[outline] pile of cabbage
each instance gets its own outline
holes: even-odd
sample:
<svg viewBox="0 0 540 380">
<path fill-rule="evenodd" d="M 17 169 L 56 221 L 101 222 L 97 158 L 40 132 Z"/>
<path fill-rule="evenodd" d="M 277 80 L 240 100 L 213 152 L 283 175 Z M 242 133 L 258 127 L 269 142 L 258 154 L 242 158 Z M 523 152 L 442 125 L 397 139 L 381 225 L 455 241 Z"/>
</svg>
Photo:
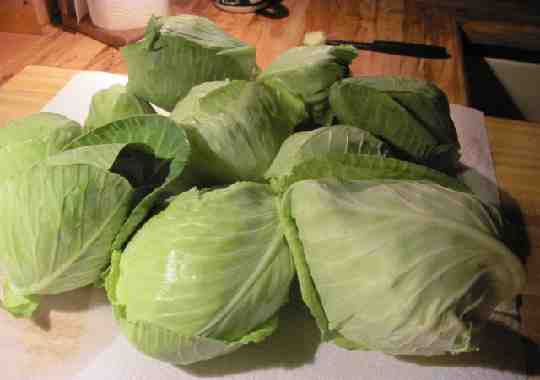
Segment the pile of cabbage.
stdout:
<svg viewBox="0 0 540 380">
<path fill-rule="evenodd" d="M 526 281 L 522 265 L 503 241 L 504 223 L 497 208 L 483 203 L 456 177 L 460 148 L 445 94 L 433 84 L 414 79 L 393 77 L 350 77 L 349 66 L 357 54 L 353 47 L 320 45 L 292 47 L 262 71 L 255 65 L 255 49 L 232 37 L 206 19 L 183 15 L 151 19 L 144 38 L 122 49 L 129 71 L 127 86 L 116 85 L 95 94 L 84 127 L 60 115 L 40 113 L 12 121 L 0 130 L 0 262 L 8 277 L 3 288 L 2 307 L 17 317 L 30 317 L 44 295 L 57 294 L 92 284 L 105 287 L 120 329 L 135 347 L 156 359 L 183 365 L 219 356 L 269 337 L 278 327 L 280 309 L 289 299 L 292 280 L 298 279 L 302 298 L 320 328 L 321 338 L 348 349 L 376 350 L 391 354 L 435 355 L 476 350 L 470 338 L 499 304 L 516 296 Z M 156 113 L 153 105 L 171 112 L 167 117 Z"/>
</svg>

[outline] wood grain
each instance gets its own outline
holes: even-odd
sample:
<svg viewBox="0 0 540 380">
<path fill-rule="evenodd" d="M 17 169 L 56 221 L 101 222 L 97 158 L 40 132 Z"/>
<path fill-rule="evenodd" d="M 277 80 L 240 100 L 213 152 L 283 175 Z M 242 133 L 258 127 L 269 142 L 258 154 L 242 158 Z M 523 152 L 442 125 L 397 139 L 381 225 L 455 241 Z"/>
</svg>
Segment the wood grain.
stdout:
<svg viewBox="0 0 540 380">
<path fill-rule="evenodd" d="M 31 47 L 35 42 L 39 40 L 40 36 L 30 34 L 12 33 L 4 32 L 0 32 L 1 49 L 0 50 L 0 69 L 1 71 L 2 64 L 11 60 L 14 56 L 14 52 L 21 51 L 25 51 Z"/>
<path fill-rule="evenodd" d="M 37 112 L 59 91 L 76 72 L 72 70 L 50 68 L 41 66 L 28 66 L 18 75 L 3 85 L 0 89 L 0 127 L 4 126 L 6 122 L 14 118 Z"/>
<path fill-rule="evenodd" d="M 452 57 L 447 60 L 428 60 L 362 51 L 351 67 L 354 75 L 403 75 L 432 80 L 444 90 L 452 103 L 466 104 L 466 92 L 462 72 L 461 54 L 455 19 L 451 12 L 420 6 L 413 0 L 336 0 L 332 2 L 325 0 L 287 0 L 283 2 L 290 10 L 289 18 L 275 20 L 252 14 L 231 14 L 220 11 L 212 5 L 210 0 L 193 0 L 188 2 L 176 1 L 173 9 L 177 13 L 190 13 L 208 17 L 228 32 L 257 48 L 257 63 L 264 68 L 282 52 L 301 43 L 305 32 L 323 30 L 332 38 L 366 41 L 381 39 L 439 44 L 447 48 Z M 71 34 L 55 29 L 34 45 L 19 53 L 17 58 L 6 64 L 0 63 L 0 83 L 30 64 L 70 68 L 100 70 L 125 73 L 126 67 L 118 50 L 79 34 Z"/>
<path fill-rule="evenodd" d="M 38 14 L 32 3 L 21 0 L 0 0 L 0 32 L 22 33 L 37 34 L 41 34 L 43 23 L 40 22 Z"/>
<path fill-rule="evenodd" d="M 106 46 L 99 42 L 82 35 L 78 34 L 64 32 L 54 27 L 50 27 L 45 35 L 39 37 L 31 44 L 23 49 L 14 51 L 11 57 L 4 62 L 0 62 L 0 83 L 8 79 L 28 65 L 32 65 L 37 64 L 72 69 L 84 69 Z"/>
<path fill-rule="evenodd" d="M 540 25 L 540 3 L 536 0 L 416 0 L 420 3 L 432 7 L 442 7 L 456 11 L 461 20 L 483 20 L 498 21 L 520 23 L 524 22 Z"/>
<path fill-rule="evenodd" d="M 522 24 L 494 21 L 476 21 L 465 21 L 461 26 L 469 41 L 474 44 L 492 45 L 536 51 L 540 51 L 540 25 L 526 24 Z"/>
<path fill-rule="evenodd" d="M 520 219 L 525 225 L 528 243 L 524 248 L 527 258 L 526 266 L 528 278 L 520 310 L 522 319 L 522 332 L 536 347 L 528 347 L 528 367 L 534 367 L 534 373 L 538 374 L 538 356 L 540 344 L 540 179 L 538 175 L 540 171 L 540 124 L 487 117 L 486 122 L 491 145 L 497 180 L 501 189 L 501 200 L 503 208 L 517 223 Z M 539 375 L 529 376 L 529 380 L 536 380 L 540 379 Z"/>
<path fill-rule="evenodd" d="M 44 26 L 50 23 L 50 16 L 49 12 L 52 7 L 53 0 L 29 0 L 33 7 L 36 15 L 37 22 L 40 26 Z"/>
</svg>

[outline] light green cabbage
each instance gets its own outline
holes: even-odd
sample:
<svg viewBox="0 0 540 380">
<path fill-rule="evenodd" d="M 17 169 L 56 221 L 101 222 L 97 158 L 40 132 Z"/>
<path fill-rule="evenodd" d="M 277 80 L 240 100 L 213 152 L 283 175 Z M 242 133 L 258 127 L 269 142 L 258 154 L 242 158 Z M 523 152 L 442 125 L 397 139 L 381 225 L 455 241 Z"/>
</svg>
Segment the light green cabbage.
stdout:
<svg viewBox="0 0 540 380">
<path fill-rule="evenodd" d="M 143 39 L 128 45 L 121 50 L 127 64 L 129 80 L 127 86 L 129 92 L 168 111 L 172 110 L 178 101 L 184 97 L 193 86 L 209 81 L 229 79 L 253 79 L 258 71 L 255 60 L 255 49 L 229 35 L 208 19 L 192 15 L 179 15 L 166 17 L 153 17 L 149 22 Z"/>
<path fill-rule="evenodd" d="M 79 124 L 59 114 L 45 112 L 41 112 L 9 121 L 6 126 L 0 129 L 0 148 L 34 139 L 46 138 L 52 133 L 60 130 L 65 131 L 69 130 L 74 138 L 81 133 Z"/>
<path fill-rule="evenodd" d="M 264 175 L 276 192 L 283 193 L 294 183 L 305 179 L 335 178 L 355 180 L 381 179 L 426 180 L 460 191 L 470 191 L 467 187 L 457 179 L 427 167 L 389 157 L 393 153 L 386 144 L 366 131 L 356 127 L 338 125 L 330 127 L 324 127 L 308 132 L 299 132 L 292 135 L 284 142 L 272 164 Z"/>
<path fill-rule="evenodd" d="M 369 133 L 358 128 L 344 125 L 337 125 L 330 127 L 322 127 L 312 131 L 308 131 L 298 132 L 288 137 L 282 145 L 272 164 L 265 174 L 265 178 L 272 178 L 285 176 L 291 174 L 295 167 L 303 162 L 316 158 L 321 158 L 333 154 L 370 154 L 384 157 L 389 154 L 389 147 L 380 140 Z"/>
<path fill-rule="evenodd" d="M 341 181 L 328 179 L 303 181 L 294 184 L 284 196 L 281 213 L 286 236 L 293 255 L 303 297 L 317 321 L 324 338 L 348 349 L 376 350 L 395 355 L 432 355 L 472 351 L 471 332 L 481 320 L 486 319 L 496 305 L 513 297 L 522 289 L 525 279 L 523 266 L 501 241 L 501 218 L 495 210 L 484 205 L 472 195 L 447 189 L 434 184 L 402 181 Z"/>
<path fill-rule="evenodd" d="M 59 116 L 35 116 L 14 122 L 23 135 L 18 136 L 15 131 L 4 132 L 14 143 L 1 148 L 0 154 L 7 164 L 17 162 L 18 171 L 12 171 L 0 184 L 0 263 L 7 273 L 7 281 L 4 287 L 2 306 L 15 316 L 30 316 L 38 306 L 40 295 L 57 294 L 96 282 L 109 262 L 112 248 L 120 246 L 135 230 L 156 203 L 171 194 L 169 184 L 180 175 L 189 153 L 189 145 L 185 133 L 169 119 L 158 115 L 133 117 L 112 123 L 75 138 L 70 138 L 81 133 L 81 128 Z M 29 138 L 31 129 L 37 137 Z"/>
<path fill-rule="evenodd" d="M 386 141 L 403 153 L 404 158 L 441 170 L 452 172 L 455 168 L 459 159 L 459 151 L 460 147 L 454 125 L 451 119 L 448 101 L 444 92 L 431 83 L 413 78 L 382 76 L 378 77 L 359 77 L 349 78 L 335 84 L 330 91 L 330 105 L 339 122 L 357 126 L 370 132 Z"/>
<path fill-rule="evenodd" d="M 137 203 L 116 237 L 112 249 L 120 249 L 125 244 L 153 207 L 161 203 L 170 196 L 175 195 L 190 188 L 192 183 L 186 182 L 182 175 L 191 153 L 191 148 L 186 133 L 167 117 L 156 115 L 142 115 L 120 120 L 94 130 L 73 141 L 68 148 L 72 149 L 79 148 L 87 151 L 86 155 L 97 152 L 100 145 L 121 144 L 127 148 L 119 161 L 114 163 L 113 169 L 129 179 L 132 184 L 137 188 Z M 65 156 L 70 156 L 71 152 L 64 152 Z M 79 155 L 75 152 L 75 157 L 80 160 Z"/>
<path fill-rule="evenodd" d="M 220 190 L 202 191 L 194 189 L 179 195 L 160 213 L 152 218 L 142 227 L 128 244 L 124 252 L 115 254 L 111 271 L 106 280 L 106 288 L 122 330 L 131 342 L 141 351 L 158 359 L 176 364 L 187 364 L 225 354 L 247 343 L 260 341 L 273 332 L 277 326 L 277 312 L 287 299 L 290 285 L 294 272 L 291 256 L 279 225 L 278 209 L 280 204 L 266 185 L 242 182 Z"/>
<path fill-rule="evenodd" d="M 128 92 L 125 86 L 117 84 L 103 90 L 99 91 L 93 95 L 90 108 L 89 113 L 85 122 L 85 128 L 90 129 L 97 128 L 118 120 L 132 116 L 155 113 L 155 111 L 149 103 Z"/>
<path fill-rule="evenodd" d="M 349 76 L 349 66 L 353 59 L 357 57 L 357 52 L 355 48 L 347 45 L 335 46 L 319 45 L 321 46 L 303 46 L 290 49 L 282 54 L 257 76 L 257 80 L 269 83 L 271 85 L 277 83 L 300 97 L 305 102 L 307 110 L 314 122 L 320 124 L 328 124 L 331 120 L 328 101 L 329 89 L 336 81 Z"/>
<path fill-rule="evenodd" d="M 36 164 L 55 154 L 60 152 L 74 139 L 83 133 L 79 124 L 61 115 L 50 113 L 37 113 L 28 116 L 10 121 L 4 128 L 0 128 L 0 171 L 3 175 L 0 179 L 0 184 L 13 177 L 19 175 Z"/>
<path fill-rule="evenodd" d="M 262 181 L 264 173 L 269 167 L 283 142 L 306 116 L 302 101 L 284 89 L 272 88 L 262 83 L 242 81 L 207 82 L 196 87 L 181 101 L 177 104 L 170 117 L 185 129 L 193 149 L 193 153 L 190 163 L 190 169 L 198 177 L 201 184 L 226 184 L 241 180 Z"/>
<path fill-rule="evenodd" d="M 454 190 L 466 192 L 470 192 L 469 188 L 458 179 L 427 167 L 389 157 L 364 154 L 352 154 L 330 153 L 319 157 L 315 157 L 300 161 L 293 166 L 290 171 L 282 175 L 269 178 L 272 188 L 279 193 L 286 191 L 291 185 L 297 182 L 308 179 L 335 178 L 349 180 L 392 179 L 422 181 L 429 181 Z"/>
</svg>

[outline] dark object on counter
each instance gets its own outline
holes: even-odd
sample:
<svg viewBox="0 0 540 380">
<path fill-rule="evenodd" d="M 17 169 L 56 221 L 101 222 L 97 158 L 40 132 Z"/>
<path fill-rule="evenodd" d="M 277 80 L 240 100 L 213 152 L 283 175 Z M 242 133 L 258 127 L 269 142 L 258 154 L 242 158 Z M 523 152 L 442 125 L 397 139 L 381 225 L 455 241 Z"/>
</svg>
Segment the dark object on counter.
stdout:
<svg viewBox="0 0 540 380">
<path fill-rule="evenodd" d="M 371 43 L 359 42 L 344 40 L 328 40 L 325 44 L 332 45 L 339 45 L 346 44 L 351 45 L 358 49 L 378 52 L 388 54 L 408 56 L 421 58 L 438 59 L 448 59 L 450 56 L 445 47 L 434 45 L 421 44 L 392 41 L 376 40 Z"/>
<path fill-rule="evenodd" d="M 289 11 L 281 2 L 281 0 L 214 0 L 214 5 L 218 8 L 227 12 L 240 13 L 255 13 L 270 18 L 277 19 L 286 17 L 289 15 Z"/>
</svg>

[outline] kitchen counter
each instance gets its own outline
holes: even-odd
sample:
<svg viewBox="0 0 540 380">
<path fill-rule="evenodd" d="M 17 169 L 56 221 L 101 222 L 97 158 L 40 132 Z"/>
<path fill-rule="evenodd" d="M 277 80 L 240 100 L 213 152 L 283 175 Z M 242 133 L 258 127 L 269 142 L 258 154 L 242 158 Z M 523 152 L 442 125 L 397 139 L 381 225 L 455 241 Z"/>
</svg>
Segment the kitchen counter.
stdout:
<svg viewBox="0 0 540 380">
<path fill-rule="evenodd" d="M 367 41 L 382 39 L 444 45 L 452 57 L 447 60 L 428 60 L 366 52 L 362 52 L 351 68 L 355 75 L 366 74 L 404 75 L 432 80 L 445 91 L 452 103 L 467 104 L 466 89 L 463 71 L 461 45 L 455 17 L 447 10 L 432 9 L 409 0 L 365 0 L 361 1 L 291 0 L 282 2 L 291 10 L 287 19 L 273 20 L 253 15 L 231 15 L 214 9 L 209 0 L 195 0 L 186 5 L 176 5 L 176 11 L 203 15 L 213 20 L 233 35 L 257 47 L 257 62 L 263 68 L 283 51 L 300 43 L 306 31 L 325 30 L 331 38 Z M 106 46 L 83 35 L 67 33 L 51 26 L 45 35 L 19 39 L 15 36 L 0 33 L 0 39 L 3 52 L 0 52 L 0 84 L 5 82 L 0 91 L 0 126 L 12 118 L 38 111 L 69 80 L 76 70 L 97 70 L 126 73 L 126 67 L 118 50 Z M 529 279 L 522 302 L 523 332 L 530 340 L 540 343 L 540 175 L 540 125 L 486 117 L 498 183 L 501 189 L 503 207 L 516 223 L 520 221 L 525 223 L 530 242 L 527 266 Z M 540 379 L 532 374 L 529 379 Z"/>
<path fill-rule="evenodd" d="M 325 30 L 330 38 L 366 41 L 377 39 L 427 43 L 445 46 L 452 58 L 445 60 L 426 60 L 361 51 L 359 58 L 352 65 L 353 74 L 398 74 L 431 80 L 437 83 L 448 95 L 450 102 L 466 104 L 466 94 L 462 68 L 461 51 L 455 19 L 448 10 L 440 10 L 418 4 L 412 0 L 342 0 L 338 1 L 316 0 L 287 0 L 283 2 L 291 12 L 288 18 L 274 20 L 250 14 L 231 14 L 220 11 L 212 5 L 210 0 L 176 0 L 175 11 L 179 13 L 191 13 L 204 16 L 214 21 L 230 33 L 257 48 L 257 63 L 263 68 L 284 51 L 301 43 L 306 31 Z M 0 33 L 0 41 L 5 40 L 2 44 L 2 52 L 9 52 L 3 60 L 0 52 L 0 84 L 14 75 L 28 65 L 42 65 L 73 69 L 100 70 L 126 74 L 127 69 L 118 50 L 82 35 L 64 32 L 51 26 L 44 36 L 37 36 L 23 41 L 7 34 Z"/>
</svg>

